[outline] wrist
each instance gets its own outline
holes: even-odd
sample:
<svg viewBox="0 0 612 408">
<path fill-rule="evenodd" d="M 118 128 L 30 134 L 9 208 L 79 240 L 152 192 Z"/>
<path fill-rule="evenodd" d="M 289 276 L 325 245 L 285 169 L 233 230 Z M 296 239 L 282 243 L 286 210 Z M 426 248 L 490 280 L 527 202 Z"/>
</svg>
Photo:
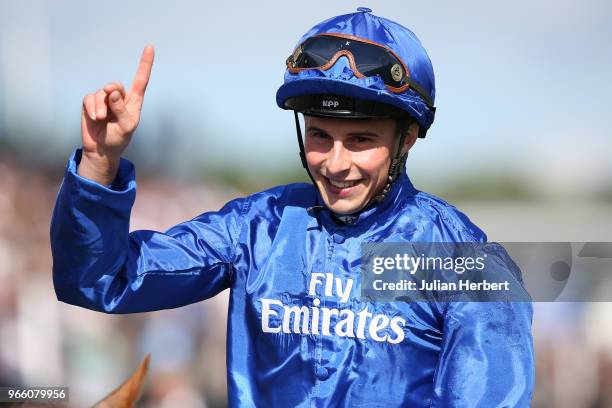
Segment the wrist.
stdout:
<svg viewBox="0 0 612 408">
<path fill-rule="evenodd" d="M 104 155 L 100 155 L 96 153 L 87 152 L 83 151 L 80 162 L 77 169 L 77 173 L 81 176 L 105 186 L 110 186 L 115 179 L 118 171 L 120 160 L 119 156 L 116 158 Z"/>
</svg>

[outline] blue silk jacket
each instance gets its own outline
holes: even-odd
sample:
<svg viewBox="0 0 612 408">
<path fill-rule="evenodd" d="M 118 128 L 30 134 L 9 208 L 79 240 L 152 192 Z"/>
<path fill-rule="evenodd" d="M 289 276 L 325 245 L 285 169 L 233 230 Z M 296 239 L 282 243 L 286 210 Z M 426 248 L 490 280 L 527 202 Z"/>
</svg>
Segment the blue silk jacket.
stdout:
<svg viewBox="0 0 612 408">
<path fill-rule="evenodd" d="M 290 184 L 231 201 L 218 211 L 206 213 L 163 232 L 143 230 L 129 233 L 129 219 L 136 192 L 134 166 L 122 159 L 116 182 L 110 189 L 76 175 L 80 155 L 78 150 L 69 160 L 53 214 L 51 233 L 54 284 L 58 300 L 106 313 L 131 313 L 178 307 L 212 297 L 224 289 L 230 289 L 227 341 L 228 395 L 230 406 L 291 407 L 529 407 L 534 379 L 534 358 L 531 332 L 532 306 L 530 302 L 364 302 L 360 296 L 360 254 L 362 242 L 451 242 L 486 241 L 486 235 L 456 209 L 437 198 L 415 189 L 405 174 L 400 177 L 385 200 L 363 212 L 355 223 L 346 226 L 336 223 L 327 209 L 320 207 L 320 196 L 311 184 Z"/>
</svg>

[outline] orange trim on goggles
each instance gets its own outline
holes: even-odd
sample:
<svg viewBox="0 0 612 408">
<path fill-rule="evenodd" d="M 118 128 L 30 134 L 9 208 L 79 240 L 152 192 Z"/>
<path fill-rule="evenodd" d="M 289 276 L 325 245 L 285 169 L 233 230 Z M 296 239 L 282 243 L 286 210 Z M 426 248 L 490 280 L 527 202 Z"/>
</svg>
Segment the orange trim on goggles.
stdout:
<svg viewBox="0 0 612 408">
<path fill-rule="evenodd" d="M 402 93 L 411 87 L 423 99 L 428 106 L 434 108 L 430 97 L 419 84 L 410 78 L 410 72 L 402 60 L 395 52 L 388 47 L 370 40 L 350 35 L 337 33 L 325 33 L 310 37 L 297 47 L 292 54 L 286 61 L 287 69 L 293 74 L 310 69 L 329 70 L 341 56 L 347 57 L 349 64 L 355 75 L 359 78 L 378 75 L 383 79 L 387 88 L 394 93 Z M 337 42 L 322 45 L 319 50 L 312 50 L 317 44 L 312 45 L 317 38 L 328 37 L 345 39 L 367 45 L 362 51 L 362 55 L 355 56 L 356 49 L 348 41 L 344 44 Z M 356 59 L 367 60 L 366 54 L 368 50 L 373 51 L 369 57 L 379 65 L 373 63 L 360 65 L 369 65 L 372 69 L 372 73 L 368 75 L 362 72 L 358 67 Z M 309 64 L 306 56 L 309 52 L 320 61 L 313 66 L 300 67 L 296 65 L 301 58 L 303 64 Z M 371 48 L 367 46 L 374 46 L 381 50 L 384 54 Z M 396 83 L 400 86 L 394 86 L 388 82 Z"/>
</svg>

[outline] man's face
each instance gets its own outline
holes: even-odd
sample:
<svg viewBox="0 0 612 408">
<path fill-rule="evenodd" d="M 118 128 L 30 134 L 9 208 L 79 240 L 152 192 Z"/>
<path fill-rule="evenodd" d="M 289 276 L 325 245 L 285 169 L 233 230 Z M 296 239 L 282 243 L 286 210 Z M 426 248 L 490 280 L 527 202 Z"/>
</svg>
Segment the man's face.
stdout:
<svg viewBox="0 0 612 408">
<path fill-rule="evenodd" d="M 391 158 L 396 148 L 396 121 L 392 119 L 342 119 L 305 116 L 305 148 L 308 167 L 327 207 L 337 214 L 348 214 L 356 212 L 365 207 L 386 185 Z M 417 125 L 411 125 L 404 149 L 410 148 L 416 139 Z"/>
</svg>

